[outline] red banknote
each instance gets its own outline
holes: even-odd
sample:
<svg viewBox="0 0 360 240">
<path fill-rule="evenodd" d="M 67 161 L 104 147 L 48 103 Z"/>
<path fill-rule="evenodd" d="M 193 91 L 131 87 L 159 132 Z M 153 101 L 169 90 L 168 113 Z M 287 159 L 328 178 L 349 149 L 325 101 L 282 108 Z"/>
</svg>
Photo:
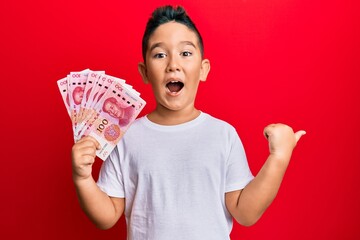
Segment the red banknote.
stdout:
<svg viewBox="0 0 360 240">
<path fill-rule="evenodd" d="M 111 152 L 144 107 L 146 103 L 140 96 L 140 93 L 135 90 L 122 79 L 108 75 L 103 71 L 94 71 L 88 69 L 78 72 L 71 72 L 65 77 L 57 81 L 58 86 L 65 106 L 71 119 L 75 142 L 82 137 L 89 135 L 95 138 L 101 144 L 101 149 L 97 151 L 97 156 L 103 160 L 107 158 Z"/>
</svg>

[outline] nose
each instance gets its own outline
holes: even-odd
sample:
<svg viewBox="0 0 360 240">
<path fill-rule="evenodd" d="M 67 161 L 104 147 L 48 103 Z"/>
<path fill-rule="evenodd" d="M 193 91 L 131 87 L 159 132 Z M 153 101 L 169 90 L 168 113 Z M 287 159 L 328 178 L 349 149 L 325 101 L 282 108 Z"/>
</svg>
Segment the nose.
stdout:
<svg viewBox="0 0 360 240">
<path fill-rule="evenodd" d="M 178 62 L 177 61 L 176 56 L 171 56 L 167 58 L 169 59 L 168 64 L 166 70 L 166 72 L 173 72 L 180 71 L 180 67 Z"/>
</svg>

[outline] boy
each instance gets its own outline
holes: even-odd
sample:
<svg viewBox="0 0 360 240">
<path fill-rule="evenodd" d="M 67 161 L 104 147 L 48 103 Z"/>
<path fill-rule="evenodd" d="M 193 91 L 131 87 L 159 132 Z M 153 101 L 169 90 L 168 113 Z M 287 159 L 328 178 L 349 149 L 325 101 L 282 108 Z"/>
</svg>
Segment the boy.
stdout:
<svg viewBox="0 0 360 240">
<path fill-rule="evenodd" d="M 266 127 L 264 133 L 269 142 L 270 155 L 256 177 L 251 174 L 241 142 L 234 128 L 228 124 L 196 109 L 194 103 L 199 81 L 205 81 L 210 68 L 209 59 L 203 59 L 203 46 L 201 36 L 183 8 L 167 6 L 155 10 L 147 25 L 143 39 L 143 61 L 138 67 L 144 82 L 151 84 L 157 103 L 155 110 L 134 122 L 107 160 L 103 163 L 97 184 L 92 177 L 91 171 L 98 143 L 92 137 L 84 137 L 75 144 L 72 149 L 73 177 L 80 204 L 87 215 L 99 228 L 106 229 L 112 227 L 124 212 L 126 218 L 128 239 L 140 240 L 149 239 L 160 240 L 167 239 L 211 239 L 218 240 L 229 239 L 233 217 L 241 224 L 248 226 L 256 222 L 275 197 L 280 185 L 296 143 L 305 132 L 301 131 L 294 133 L 290 127 L 282 124 L 273 124 Z"/>
</svg>

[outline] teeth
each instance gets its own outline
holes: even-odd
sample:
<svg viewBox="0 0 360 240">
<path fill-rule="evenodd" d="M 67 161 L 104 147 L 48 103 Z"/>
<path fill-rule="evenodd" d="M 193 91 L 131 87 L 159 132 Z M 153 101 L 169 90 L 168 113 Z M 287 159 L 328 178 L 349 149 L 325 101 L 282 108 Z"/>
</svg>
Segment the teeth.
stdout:
<svg viewBox="0 0 360 240">
<path fill-rule="evenodd" d="M 170 80 L 166 85 L 166 86 L 170 92 L 175 93 L 179 92 L 184 86 L 184 84 L 180 81 L 174 80 Z"/>
</svg>

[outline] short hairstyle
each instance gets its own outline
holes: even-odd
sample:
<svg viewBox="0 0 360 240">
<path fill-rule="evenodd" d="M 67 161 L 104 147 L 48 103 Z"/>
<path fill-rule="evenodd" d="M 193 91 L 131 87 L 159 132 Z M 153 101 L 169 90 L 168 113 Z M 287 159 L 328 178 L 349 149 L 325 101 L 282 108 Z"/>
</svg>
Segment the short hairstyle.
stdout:
<svg viewBox="0 0 360 240">
<path fill-rule="evenodd" d="M 195 25 L 188 15 L 182 6 L 175 7 L 168 5 L 155 9 L 148 21 L 146 27 L 143 37 L 142 42 L 142 55 L 145 63 L 147 48 L 148 50 L 148 43 L 151 36 L 156 29 L 161 25 L 170 22 L 174 21 L 178 23 L 182 24 L 186 26 L 197 35 L 201 54 L 203 58 L 204 52 L 203 40 L 201 36 Z"/>
</svg>

